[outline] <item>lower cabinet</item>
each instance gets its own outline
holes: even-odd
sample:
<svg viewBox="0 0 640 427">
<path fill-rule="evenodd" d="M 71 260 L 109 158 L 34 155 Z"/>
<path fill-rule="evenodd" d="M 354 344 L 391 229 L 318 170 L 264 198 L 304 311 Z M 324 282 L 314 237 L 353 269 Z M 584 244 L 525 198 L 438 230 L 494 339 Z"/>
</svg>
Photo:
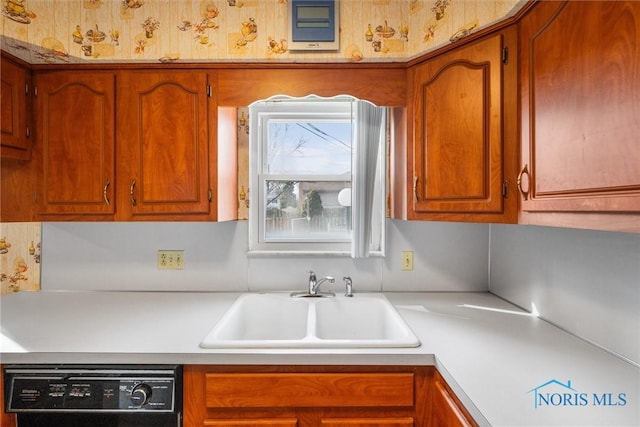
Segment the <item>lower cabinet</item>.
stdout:
<svg viewBox="0 0 640 427">
<path fill-rule="evenodd" d="M 468 412 L 460 402 L 449 386 L 436 370 L 432 384 L 430 420 L 431 421 L 429 425 L 433 427 L 460 427 L 473 426 L 477 425 Z"/>
<path fill-rule="evenodd" d="M 443 399 L 437 390 L 437 383 L 445 384 L 433 366 L 222 366 L 190 365 L 184 367 L 184 426 L 272 426 L 357 426 L 361 427 L 442 426 L 476 425 L 456 399 Z M 450 402 L 459 406 L 449 406 Z"/>
</svg>

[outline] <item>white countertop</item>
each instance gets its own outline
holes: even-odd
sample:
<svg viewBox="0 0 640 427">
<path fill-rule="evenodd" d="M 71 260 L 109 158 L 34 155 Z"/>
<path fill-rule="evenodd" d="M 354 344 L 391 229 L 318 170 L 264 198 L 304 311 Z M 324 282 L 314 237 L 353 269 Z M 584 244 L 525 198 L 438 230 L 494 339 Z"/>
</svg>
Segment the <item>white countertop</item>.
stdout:
<svg viewBox="0 0 640 427">
<path fill-rule="evenodd" d="M 233 293 L 109 292 L 22 292 L 0 298 L 0 362 L 5 363 L 163 363 L 192 364 L 378 364 L 436 365 L 478 422 L 497 426 L 640 425 L 640 369 L 539 319 L 488 293 L 386 293 L 388 297 L 421 341 L 421 347 L 402 349 L 295 349 L 261 350 L 202 349 L 199 344 L 239 294 Z M 538 399 L 536 408 L 536 392 L 548 401 Z"/>
</svg>

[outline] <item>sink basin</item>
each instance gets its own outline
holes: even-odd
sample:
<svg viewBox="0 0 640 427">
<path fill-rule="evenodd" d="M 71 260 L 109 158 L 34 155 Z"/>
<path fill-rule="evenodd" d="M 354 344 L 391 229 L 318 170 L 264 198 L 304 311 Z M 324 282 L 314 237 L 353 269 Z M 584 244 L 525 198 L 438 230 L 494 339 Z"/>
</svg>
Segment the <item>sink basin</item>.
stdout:
<svg viewBox="0 0 640 427">
<path fill-rule="evenodd" d="M 400 338 L 404 339 L 410 331 L 393 306 L 385 299 L 373 297 L 365 297 L 361 298 L 347 298 L 331 300 L 318 301 L 315 306 L 317 320 L 316 325 L 316 334 L 319 339 L 330 340 L 343 340 L 392 341 Z"/>
<path fill-rule="evenodd" d="M 238 298 L 212 330 L 202 344 L 203 347 L 217 347 L 236 346 L 241 343 L 245 346 L 254 346 L 256 342 L 272 345 L 281 345 L 285 342 L 296 341 L 304 338 L 307 334 L 308 308 L 304 301 L 288 298 L 275 294 L 244 294 Z"/>
<path fill-rule="evenodd" d="M 306 298 L 292 298 L 287 294 L 269 293 L 271 294 L 244 294 L 238 298 L 199 345 L 204 348 L 337 348 L 416 347 L 420 345 L 419 341 L 395 309 L 382 294 L 356 294 L 353 298 L 339 297 L 326 299 Z"/>
</svg>

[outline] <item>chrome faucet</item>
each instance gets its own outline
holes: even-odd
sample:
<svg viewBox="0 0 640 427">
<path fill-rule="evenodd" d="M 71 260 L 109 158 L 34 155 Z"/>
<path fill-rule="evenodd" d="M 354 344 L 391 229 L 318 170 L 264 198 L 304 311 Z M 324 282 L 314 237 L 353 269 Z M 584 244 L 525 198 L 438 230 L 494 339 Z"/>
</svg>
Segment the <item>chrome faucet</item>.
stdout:
<svg viewBox="0 0 640 427">
<path fill-rule="evenodd" d="M 309 271 L 308 290 L 304 292 L 295 292 L 291 293 L 291 297 L 299 298 L 302 297 L 332 297 L 336 295 L 332 292 L 319 292 L 320 285 L 327 281 L 331 283 L 335 282 L 334 278 L 330 276 L 325 277 L 318 280 L 314 271 Z"/>
<path fill-rule="evenodd" d="M 346 276 L 342 278 L 345 283 L 346 288 L 345 295 L 347 297 L 353 297 L 352 284 L 352 280 L 350 276 Z"/>
<path fill-rule="evenodd" d="M 323 278 L 319 280 L 317 280 L 315 272 L 311 271 L 310 270 L 309 283 L 309 294 L 312 295 L 317 295 L 320 285 L 326 281 L 330 281 L 328 282 L 333 283 L 336 281 L 333 277 L 329 276 Z"/>
</svg>

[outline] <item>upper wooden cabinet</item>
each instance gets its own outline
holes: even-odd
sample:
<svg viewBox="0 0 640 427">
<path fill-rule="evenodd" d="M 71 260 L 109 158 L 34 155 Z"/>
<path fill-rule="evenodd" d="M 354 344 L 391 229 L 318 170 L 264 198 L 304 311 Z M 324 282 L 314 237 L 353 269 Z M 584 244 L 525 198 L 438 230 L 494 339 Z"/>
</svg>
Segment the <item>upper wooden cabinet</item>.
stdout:
<svg viewBox="0 0 640 427">
<path fill-rule="evenodd" d="M 0 65 L 0 78 L 1 82 L 0 89 L 0 126 L 1 130 L 0 145 L 0 157 L 5 158 L 12 158 L 24 160 L 28 160 L 31 154 L 29 122 L 29 115 L 30 71 L 27 69 L 7 60 L 3 56 Z"/>
<path fill-rule="evenodd" d="M 516 222 L 517 204 L 515 192 L 515 169 L 517 157 L 517 130 L 515 113 L 517 102 L 517 33 L 515 28 L 509 28 L 467 45 L 449 51 L 413 68 L 409 72 L 413 85 L 408 121 L 409 143 L 407 163 L 408 219 L 457 220 L 487 222 Z"/>
<path fill-rule="evenodd" d="M 208 114 L 208 77 L 205 71 L 131 71 L 121 74 L 118 86 L 118 145 L 120 149 L 118 156 L 118 176 L 120 185 L 128 186 L 128 191 L 119 192 L 119 206 L 131 218 L 143 217 L 159 219 L 177 215 L 186 218 L 191 215 L 209 216 L 212 211 L 214 183 L 209 179 L 215 170 L 215 159 L 210 159 L 210 142 L 216 140 L 210 137 L 210 122 Z"/>
<path fill-rule="evenodd" d="M 633 231 L 640 232 L 640 131 L 640 1 L 580 1 L 558 2 L 539 2 L 520 22 L 522 167 L 520 180 L 522 189 L 521 222 L 528 223 Z"/>
<path fill-rule="evenodd" d="M 214 196 L 216 172 L 215 130 L 215 112 L 210 114 L 208 73 L 204 71 L 132 71 L 117 72 L 62 71 L 38 73 L 36 79 L 39 152 L 42 166 L 40 192 L 40 219 L 75 220 L 215 220 L 217 211 Z"/>
<path fill-rule="evenodd" d="M 36 75 L 37 160 L 41 167 L 39 178 L 39 215 L 54 215 L 54 219 L 64 219 L 63 215 L 101 215 L 110 218 L 115 212 L 114 192 L 115 176 L 115 73 L 103 72 L 44 72 Z"/>
</svg>

